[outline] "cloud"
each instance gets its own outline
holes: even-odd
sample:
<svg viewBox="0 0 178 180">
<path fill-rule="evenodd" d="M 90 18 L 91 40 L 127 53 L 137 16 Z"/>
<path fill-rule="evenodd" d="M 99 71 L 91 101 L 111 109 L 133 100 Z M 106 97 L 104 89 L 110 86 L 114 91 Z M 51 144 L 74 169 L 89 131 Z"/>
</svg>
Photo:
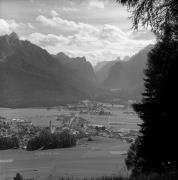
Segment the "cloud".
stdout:
<svg viewBox="0 0 178 180">
<path fill-rule="evenodd" d="M 10 29 L 10 25 L 3 19 L 0 19 L 0 35 L 3 35 L 9 33 Z"/>
<path fill-rule="evenodd" d="M 137 52 L 145 46 L 153 42 L 154 38 L 150 31 L 141 30 L 140 32 L 127 32 L 130 27 L 129 21 L 127 17 L 129 16 L 125 8 L 116 4 L 115 0 L 55 0 L 52 2 L 48 0 L 33 0 L 31 4 L 28 0 L 28 7 L 27 3 L 10 3 L 12 7 L 9 7 L 9 3 L 7 3 L 6 8 L 3 13 L 3 19 L 0 19 L 0 35 L 9 33 L 13 31 L 17 32 L 20 36 L 46 49 L 51 53 L 57 53 L 61 51 L 65 52 L 71 56 L 86 56 L 88 60 L 94 64 L 98 61 L 115 59 L 119 56 L 131 55 Z M 15 20 L 7 20 L 7 17 L 11 16 L 14 15 Z M 36 15 L 36 21 L 33 20 Z M 20 2 L 21 0 L 14 0 Z"/>
<path fill-rule="evenodd" d="M 30 33 L 34 31 L 35 29 L 36 31 L 36 27 L 29 22 L 25 23 L 19 22 L 14 21 L 16 20 L 11 19 L 9 20 L 0 18 L 0 36 L 7 34 L 9 34 L 13 32 L 15 32 L 20 35 L 23 34 Z"/>
<path fill-rule="evenodd" d="M 135 32 L 135 31 L 130 34 L 130 38 L 136 40 L 149 40 L 154 39 L 155 35 L 150 31 L 152 30 L 146 29 L 142 30 L 139 30 L 139 32 Z"/>
<path fill-rule="evenodd" d="M 33 5 L 34 1 L 35 0 L 29 0 L 31 4 L 32 3 Z"/>
<path fill-rule="evenodd" d="M 79 11 L 77 8 L 73 7 L 63 7 L 61 10 L 65 12 L 75 12 Z"/>
<path fill-rule="evenodd" d="M 0 35 L 8 34 L 12 32 L 12 31 L 16 31 L 17 29 L 17 28 L 21 25 L 16 22 L 17 21 L 12 20 L 8 20 L 0 19 Z"/>
<path fill-rule="evenodd" d="M 90 10 L 91 8 L 104 9 L 105 7 L 104 1 L 95 0 L 91 0 L 90 2 L 89 0 L 89 6 Z"/>
<path fill-rule="evenodd" d="M 82 29 L 86 29 L 91 28 L 91 25 L 79 22 L 79 23 L 74 22 L 76 21 L 70 21 L 65 19 L 59 18 L 61 17 L 54 16 L 51 18 L 47 18 L 46 16 L 40 15 L 35 19 L 40 22 L 45 26 L 49 26 L 55 28 L 61 29 L 63 30 L 74 31 L 78 31 Z"/>
<path fill-rule="evenodd" d="M 48 50 L 50 53 L 55 54 L 59 52 L 64 52 L 70 56 L 76 57 L 77 56 L 86 56 L 87 60 L 89 60 L 93 65 L 99 61 L 108 60 L 113 60 L 119 57 L 123 57 L 127 55 L 132 55 L 136 53 L 145 46 L 154 42 L 154 39 L 147 40 L 145 39 L 140 39 L 138 40 L 134 39 L 135 34 L 132 32 L 127 33 L 122 31 L 119 27 L 112 25 L 106 24 L 102 26 L 98 27 L 93 25 L 89 25 L 85 24 L 89 28 L 82 28 L 81 23 L 76 23 L 76 25 L 79 29 L 71 35 L 65 35 L 60 34 L 60 35 L 49 34 L 33 33 L 25 38 L 36 44 Z"/>
<path fill-rule="evenodd" d="M 51 10 L 51 15 L 54 17 L 59 15 L 55 10 Z"/>
<path fill-rule="evenodd" d="M 21 39 L 27 39 L 33 43 L 38 45 L 42 47 L 49 46 L 54 46 L 60 43 L 60 44 L 67 45 L 68 41 L 69 40 L 61 35 L 59 36 L 52 34 L 46 34 L 46 35 L 41 33 L 35 32 L 37 33 L 33 33 L 27 36 L 26 38 L 24 37 Z"/>
<path fill-rule="evenodd" d="M 31 23 L 27 23 L 28 28 L 32 29 L 36 29 L 35 28 Z"/>
</svg>

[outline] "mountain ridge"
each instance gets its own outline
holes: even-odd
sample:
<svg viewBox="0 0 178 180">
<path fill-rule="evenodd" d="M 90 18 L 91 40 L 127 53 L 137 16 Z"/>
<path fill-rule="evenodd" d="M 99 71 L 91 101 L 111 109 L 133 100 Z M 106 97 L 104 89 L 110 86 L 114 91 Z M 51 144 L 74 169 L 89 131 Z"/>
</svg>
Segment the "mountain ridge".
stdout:
<svg viewBox="0 0 178 180">
<path fill-rule="evenodd" d="M 85 80 L 81 74 L 82 78 L 78 75 L 77 69 L 72 70 L 64 64 L 55 58 L 51 55 L 45 50 L 35 45 L 28 41 L 21 41 L 15 33 L 11 34 L 2 36 L 0 38 L 0 81 L 2 82 L 0 85 L 0 106 L 12 107 L 49 106 L 57 105 L 61 103 L 70 102 L 85 98 L 89 96 L 94 93 L 97 89 L 94 83 L 85 78 Z"/>
<path fill-rule="evenodd" d="M 154 46 L 152 45 L 148 45 L 143 49 L 133 56 L 127 61 L 122 61 L 116 62 L 112 67 L 111 65 L 110 70 L 107 78 L 102 82 L 102 86 L 112 89 L 117 89 L 121 91 L 121 92 L 123 96 L 125 92 L 126 97 L 127 96 L 132 97 L 132 93 L 133 94 L 133 98 L 138 99 L 142 98 L 141 97 L 141 94 L 144 90 L 144 70 L 146 67 L 147 57 L 148 53 L 151 49 Z"/>
</svg>

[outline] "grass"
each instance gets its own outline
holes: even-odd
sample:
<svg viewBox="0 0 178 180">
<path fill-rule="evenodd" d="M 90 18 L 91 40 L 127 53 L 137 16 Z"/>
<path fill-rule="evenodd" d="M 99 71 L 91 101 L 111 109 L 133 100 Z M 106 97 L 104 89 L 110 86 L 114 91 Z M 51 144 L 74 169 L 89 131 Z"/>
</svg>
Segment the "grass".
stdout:
<svg viewBox="0 0 178 180">
<path fill-rule="evenodd" d="M 47 109 L 45 108 L 28 108 L 14 109 L 4 108 L 0 108 L 0 112 L 1 116 L 6 118 L 8 119 L 19 118 L 23 119 L 32 120 L 33 123 L 38 126 L 49 126 L 49 121 L 52 120 L 54 124 L 58 124 L 59 123 L 55 121 L 58 115 L 61 114 L 60 110 L 56 108 Z M 113 115 L 109 117 L 109 121 L 114 122 L 120 122 L 123 124 L 120 124 L 115 127 L 117 130 L 118 126 L 120 130 L 120 128 L 132 129 L 136 129 L 138 128 L 137 123 L 138 123 L 142 122 L 138 119 L 138 117 L 132 114 L 125 114 L 124 111 L 126 110 L 116 109 L 112 109 L 110 110 L 113 114 Z M 80 116 L 88 120 L 92 120 L 92 123 L 97 124 L 101 124 L 107 126 L 108 124 L 108 116 L 93 115 L 85 114 Z M 69 114 L 77 111 L 73 111 L 67 110 L 62 113 L 66 113 Z"/>
<path fill-rule="evenodd" d="M 178 171 L 174 172 L 172 172 L 159 175 L 160 174 L 152 174 L 148 176 L 140 175 L 140 176 L 136 178 L 128 177 L 124 177 L 108 176 L 99 177 L 89 178 L 82 178 L 66 177 L 55 177 L 51 175 L 44 179 L 45 180 L 178 180 Z M 30 179 L 18 179 L 21 180 L 37 180 L 34 178 Z"/>
</svg>

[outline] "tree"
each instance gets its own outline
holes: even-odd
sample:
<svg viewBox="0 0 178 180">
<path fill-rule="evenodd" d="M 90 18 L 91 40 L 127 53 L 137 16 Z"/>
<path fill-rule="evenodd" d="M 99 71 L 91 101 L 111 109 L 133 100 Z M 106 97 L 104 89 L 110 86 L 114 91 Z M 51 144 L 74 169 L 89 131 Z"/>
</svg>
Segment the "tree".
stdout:
<svg viewBox="0 0 178 180">
<path fill-rule="evenodd" d="M 164 172 L 171 169 L 178 169 L 178 155 L 177 157 L 178 147 L 176 146 L 177 126 L 177 119 L 175 118 L 175 114 L 177 109 L 175 103 L 178 102 L 178 86 L 175 85 L 178 83 L 178 41 L 172 41 L 166 42 L 164 41 L 159 41 L 151 51 L 148 56 L 148 65 L 145 71 L 145 91 L 143 94 L 143 98 L 141 103 L 135 104 L 133 106 L 135 111 L 136 111 L 143 121 L 140 131 L 142 136 L 139 136 L 135 145 L 131 147 L 126 160 L 128 166 L 132 171 L 134 175 L 140 172 L 144 173 L 152 171 L 157 172 Z"/>
<path fill-rule="evenodd" d="M 157 43 L 153 49 L 150 52 L 148 56 L 148 64 L 145 73 L 145 90 L 143 94 L 142 102 L 133 105 L 134 110 L 136 111 L 143 121 L 141 125 L 140 132 L 141 135 L 137 138 L 136 142 L 131 146 L 126 159 L 127 168 L 132 170 L 132 175 L 136 176 L 142 173 L 158 172 L 159 173 L 174 169 L 178 170 L 178 158 L 177 154 L 178 150 L 176 143 L 177 128 L 176 123 L 175 113 L 177 109 L 175 104 L 178 100 L 178 89 L 177 85 L 178 79 L 178 26 L 178 1 L 176 0 L 117 0 L 120 3 L 127 6 L 132 12 L 133 28 L 138 30 L 140 26 L 150 26 L 152 30 L 157 36 Z"/>
<path fill-rule="evenodd" d="M 37 136 L 29 140 L 27 146 L 27 150 L 36 150 L 41 148 L 46 149 L 64 148 L 72 147 L 76 145 L 76 138 L 72 133 L 71 135 L 70 131 L 65 130 L 61 132 L 52 134 L 48 131 L 44 130 Z"/>
<path fill-rule="evenodd" d="M 133 22 L 133 28 L 137 30 L 142 26 L 150 26 L 152 30 L 157 36 L 159 38 L 166 37 L 164 36 L 168 33 L 166 32 L 169 31 L 169 36 L 173 39 L 177 39 L 178 41 L 178 1 L 176 0 L 117 0 L 117 2 L 127 6 L 130 11 L 131 9 L 132 13 L 132 14 L 131 18 Z"/>
</svg>

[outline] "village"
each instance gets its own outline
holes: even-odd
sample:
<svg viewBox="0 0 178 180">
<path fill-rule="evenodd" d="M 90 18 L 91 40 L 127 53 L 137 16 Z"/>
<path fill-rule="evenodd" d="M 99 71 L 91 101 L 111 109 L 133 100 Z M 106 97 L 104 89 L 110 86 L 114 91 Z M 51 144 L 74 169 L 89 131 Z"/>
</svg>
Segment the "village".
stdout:
<svg viewBox="0 0 178 180">
<path fill-rule="evenodd" d="M 54 121 L 49 119 L 49 121 L 45 126 L 41 126 L 35 125 L 34 121 L 26 119 L 17 118 L 9 119 L 0 116 L 0 138 L 10 138 L 14 137 L 18 139 L 20 149 L 26 149 L 29 140 L 35 137 L 39 136 L 40 132 L 44 130 L 48 130 L 51 134 L 58 133 L 62 132 L 66 130 L 76 137 L 78 143 L 82 138 L 88 138 L 88 141 L 92 141 L 92 137 L 97 136 L 119 139 L 126 143 L 133 143 L 139 134 L 138 130 L 132 129 L 123 129 L 119 127 L 124 124 L 123 120 L 120 122 L 112 122 L 112 117 L 117 118 L 111 110 L 112 108 L 118 109 L 122 109 L 125 107 L 121 105 L 109 104 L 105 104 L 86 100 L 80 102 L 76 104 L 70 104 L 63 106 L 56 107 L 59 112 Z M 131 112 L 125 111 L 124 114 L 128 116 Z"/>
</svg>

